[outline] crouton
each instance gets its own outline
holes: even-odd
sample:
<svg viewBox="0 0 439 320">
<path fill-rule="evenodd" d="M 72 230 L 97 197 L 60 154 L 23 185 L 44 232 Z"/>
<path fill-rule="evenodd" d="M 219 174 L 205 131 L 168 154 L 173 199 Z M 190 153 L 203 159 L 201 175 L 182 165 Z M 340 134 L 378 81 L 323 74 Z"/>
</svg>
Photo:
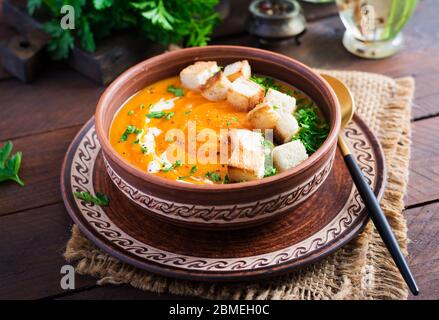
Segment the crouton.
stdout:
<svg viewBox="0 0 439 320">
<path fill-rule="evenodd" d="M 264 101 L 265 102 L 272 106 L 276 107 L 278 111 L 291 114 L 295 111 L 296 107 L 296 99 L 293 97 L 276 90 L 269 88 L 265 96 Z"/>
<path fill-rule="evenodd" d="M 299 125 L 296 119 L 292 114 L 286 113 L 278 113 L 280 117 L 279 118 L 274 128 L 274 136 L 276 140 L 280 143 L 285 143 L 289 142 L 300 129 Z"/>
<path fill-rule="evenodd" d="M 233 129 L 229 131 L 229 136 L 231 143 L 231 155 L 228 161 L 228 175 L 231 181 L 237 182 L 261 179 L 264 177 L 265 165 L 265 157 L 263 145 L 263 138 L 261 133 L 243 129 Z"/>
<path fill-rule="evenodd" d="M 201 87 L 201 95 L 210 101 L 217 101 L 221 100 L 226 99 L 228 90 L 231 84 L 227 77 L 221 72 L 217 72 L 215 75 L 208 79 L 206 83 Z"/>
<path fill-rule="evenodd" d="M 188 88 L 188 89 L 196 91 L 200 91 L 201 86 L 203 86 L 207 81 L 210 78 L 217 73 L 220 69 L 215 61 L 199 61 L 187 67 L 180 72 L 180 79 L 184 87 Z"/>
<path fill-rule="evenodd" d="M 262 129 L 273 129 L 278 122 L 280 117 L 278 113 L 274 109 L 274 108 L 266 103 L 262 103 L 257 105 L 254 109 L 247 113 L 247 118 L 248 122 L 252 125 L 253 128 Z"/>
<path fill-rule="evenodd" d="M 251 110 L 258 104 L 263 100 L 264 94 L 264 90 L 261 86 L 250 80 L 240 77 L 233 82 L 229 88 L 227 95 L 227 99 L 229 103 L 233 105 L 238 111 L 247 112 Z"/>
<path fill-rule="evenodd" d="M 240 77 L 245 77 L 243 78 L 249 79 L 251 75 L 251 68 L 247 60 L 242 60 L 244 61 L 238 61 L 234 63 L 227 65 L 224 69 L 224 73 L 227 78 L 231 81 L 233 81 Z"/>
<path fill-rule="evenodd" d="M 280 172 L 282 172 L 292 168 L 308 158 L 308 157 L 304 144 L 299 140 L 296 140 L 277 146 L 273 149 L 273 163 L 276 169 Z"/>
</svg>

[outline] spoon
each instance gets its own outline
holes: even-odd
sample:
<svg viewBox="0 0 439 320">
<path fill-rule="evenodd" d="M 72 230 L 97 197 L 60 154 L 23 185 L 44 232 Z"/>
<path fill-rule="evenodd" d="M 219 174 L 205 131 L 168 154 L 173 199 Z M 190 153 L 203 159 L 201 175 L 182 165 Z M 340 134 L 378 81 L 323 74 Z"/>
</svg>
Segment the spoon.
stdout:
<svg viewBox="0 0 439 320">
<path fill-rule="evenodd" d="M 419 289 L 403 254 L 388 222 L 385 215 L 380 207 L 379 202 L 364 177 L 341 133 L 338 138 L 338 144 L 340 148 L 347 166 L 360 195 L 365 205 L 374 224 L 400 272 L 413 295 L 419 295 Z M 354 114 L 354 100 L 350 91 L 343 82 L 332 76 L 325 74 L 320 74 L 330 85 L 333 89 L 339 101 L 342 116 L 341 125 L 341 129 L 347 126 Z"/>
</svg>

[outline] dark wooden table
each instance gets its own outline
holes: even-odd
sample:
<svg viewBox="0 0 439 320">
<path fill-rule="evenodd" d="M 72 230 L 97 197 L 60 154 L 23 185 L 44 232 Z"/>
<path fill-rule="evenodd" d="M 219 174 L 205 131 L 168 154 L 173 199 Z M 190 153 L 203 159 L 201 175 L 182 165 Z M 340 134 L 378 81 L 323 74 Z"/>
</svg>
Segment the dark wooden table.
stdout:
<svg viewBox="0 0 439 320">
<path fill-rule="evenodd" d="M 64 299 L 157 299 L 174 297 L 143 292 L 127 286 L 98 286 L 94 278 L 76 275 L 76 290 L 65 291 L 60 288 L 60 267 L 65 264 L 62 254 L 70 233 L 72 223 L 62 203 L 59 184 L 59 178 L 62 161 L 68 145 L 83 123 L 92 116 L 98 99 L 103 89 L 61 64 L 52 64 L 32 85 L 25 85 L 14 79 L 4 79 L 0 81 L 0 143 L 11 139 L 24 156 L 21 175 L 26 184 L 23 188 L 9 182 L 0 184 L 0 298 L 37 299 L 45 298 Z M 405 202 L 406 207 L 405 214 L 408 224 L 410 263 L 422 292 L 420 299 L 439 299 L 439 209 L 439 25 L 436 15 L 439 10 L 439 0 L 423 0 L 405 31 L 407 44 L 405 50 L 391 58 L 377 61 L 359 59 L 346 52 L 340 43 L 344 28 L 332 7 L 316 8 L 308 4 L 305 8 L 307 16 L 311 22 L 300 46 L 292 44 L 272 49 L 295 58 L 313 67 L 333 69 L 358 70 L 380 73 L 394 77 L 413 75 L 416 80 L 416 91 L 412 116 L 413 140 L 410 167 L 410 180 Z M 217 38 L 214 43 L 256 46 L 255 41 L 237 28 L 237 34 Z"/>
</svg>

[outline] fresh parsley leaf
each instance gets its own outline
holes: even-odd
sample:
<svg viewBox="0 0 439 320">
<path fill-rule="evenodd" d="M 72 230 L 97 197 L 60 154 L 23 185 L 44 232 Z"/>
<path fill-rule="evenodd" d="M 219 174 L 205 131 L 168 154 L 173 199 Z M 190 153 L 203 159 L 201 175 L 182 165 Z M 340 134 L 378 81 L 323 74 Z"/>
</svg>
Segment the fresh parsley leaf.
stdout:
<svg viewBox="0 0 439 320">
<path fill-rule="evenodd" d="M 100 10 L 102 10 L 111 7 L 113 4 L 113 0 L 93 0 L 93 4 L 95 9 Z"/>
<path fill-rule="evenodd" d="M 69 56 L 70 50 L 74 49 L 75 39 L 70 29 L 62 29 L 58 20 L 52 20 L 47 22 L 43 26 L 44 31 L 48 33 L 51 37 L 51 40 L 48 45 L 47 49 L 50 55 L 53 60 L 58 60 L 65 59 Z"/>
<path fill-rule="evenodd" d="M 256 83 L 263 87 L 265 91 L 265 95 L 269 89 L 271 88 L 275 90 L 280 90 L 281 88 L 281 86 L 277 84 L 276 83 L 274 79 L 269 77 L 252 75 L 250 79 L 251 80 Z"/>
<path fill-rule="evenodd" d="M 168 85 L 167 92 L 173 93 L 176 97 L 180 97 L 184 96 L 184 90 L 182 88 L 178 88 L 173 85 L 170 85 L 169 87 Z"/>
<path fill-rule="evenodd" d="M 230 179 L 229 179 L 228 175 L 225 175 L 223 180 L 222 183 L 225 184 L 229 184 L 230 183 Z"/>
<path fill-rule="evenodd" d="M 168 172 L 177 168 L 178 166 L 179 168 L 182 164 L 182 161 L 180 160 L 175 160 L 177 161 L 173 164 L 167 167 L 161 169 L 162 172 Z"/>
<path fill-rule="evenodd" d="M 219 173 L 215 172 L 207 172 L 205 175 L 205 177 L 209 179 L 214 182 L 219 182 L 221 181 L 221 177 Z"/>
<path fill-rule="evenodd" d="M 169 120 L 173 117 L 175 113 L 174 112 L 170 112 L 166 114 L 165 118 L 168 120 Z"/>
<path fill-rule="evenodd" d="M 128 113 L 129 116 L 130 114 L 130 116 L 134 114 L 134 110 L 130 110 Z"/>
<path fill-rule="evenodd" d="M 166 113 L 163 111 L 155 111 L 148 113 L 146 116 L 151 119 L 152 118 L 160 118 L 164 117 Z"/>
<path fill-rule="evenodd" d="M 300 126 L 300 129 L 298 133 L 292 140 L 301 140 L 305 147 L 308 153 L 311 154 L 317 150 L 323 143 L 326 139 L 329 132 L 329 126 L 324 120 L 319 118 L 318 113 L 318 109 L 315 107 L 305 107 L 297 110 L 295 116 Z"/>
<path fill-rule="evenodd" d="M 108 206 L 109 202 L 109 199 L 107 195 L 98 192 L 97 191 L 95 196 L 93 196 L 90 192 L 86 191 L 82 191 L 78 192 L 74 192 L 74 196 L 77 198 L 87 202 L 90 203 L 101 206 Z"/>
<path fill-rule="evenodd" d="M 176 113 L 172 112 L 167 113 L 163 111 L 154 111 L 149 113 L 146 116 L 151 119 L 152 118 L 157 118 L 157 119 L 165 117 L 165 119 L 170 120 L 174 114 Z"/>
<path fill-rule="evenodd" d="M 124 142 L 127 141 L 129 135 L 133 133 L 138 134 L 139 134 L 143 131 L 141 129 L 137 129 L 134 125 L 128 125 L 125 131 L 122 135 L 120 139 L 120 141 Z"/>
<path fill-rule="evenodd" d="M 13 148 L 13 144 L 11 141 L 7 141 L 0 149 L 0 182 L 7 181 L 5 180 L 10 180 L 14 181 L 21 186 L 25 186 L 23 182 L 18 175 L 22 160 L 22 153 L 18 152 L 9 158 Z"/>
<path fill-rule="evenodd" d="M 196 173 L 198 169 L 196 165 L 195 165 L 191 167 L 190 172 L 192 174 Z"/>
<path fill-rule="evenodd" d="M 86 51 L 90 52 L 94 52 L 96 49 L 96 45 L 93 33 L 91 31 L 90 25 L 88 21 L 88 20 L 83 18 L 83 19 L 78 20 L 80 21 L 80 27 L 78 31 L 78 35 L 80 39 L 81 47 Z"/>
<path fill-rule="evenodd" d="M 43 2 L 43 0 L 28 0 L 27 3 L 28 14 L 31 16 L 35 13 L 36 10 L 42 6 Z"/>
<path fill-rule="evenodd" d="M 113 0 L 28 0 L 27 7 L 30 15 L 34 14 L 35 10 L 41 7 L 47 12 L 48 18 L 44 28 L 51 37 L 48 47 L 52 59 L 64 59 L 68 57 L 75 44 L 79 44 L 82 49 L 89 51 L 94 51 L 96 47 L 95 40 L 101 38 L 111 36 L 114 32 L 122 30 L 133 30 L 142 32 L 146 37 L 163 45 L 176 44 L 182 46 L 205 46 L 210 39 L 214 27 L 219 21 L 219 15 L 215 9 L 220 0 L 194 0 L 190 1 L 160 0 L 135 0 L 131 1 Z M 61 16 L 61 7 L 66 4 L 73 5 L 75 16 L 75 30 L 61 30 L 59 23 Z"/>
<path fill-rule="evenodd" d="M 141 151 L 144 155 L 145 154 L 148 152 L 148 148 L 145 146 L 141 146 Z"/>
</svg>

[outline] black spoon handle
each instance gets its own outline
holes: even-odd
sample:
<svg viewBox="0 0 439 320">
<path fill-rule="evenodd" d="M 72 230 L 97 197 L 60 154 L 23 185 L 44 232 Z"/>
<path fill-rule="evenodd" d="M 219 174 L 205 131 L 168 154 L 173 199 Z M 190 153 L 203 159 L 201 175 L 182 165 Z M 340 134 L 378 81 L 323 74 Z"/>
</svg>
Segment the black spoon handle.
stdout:
<svg viewBox="0 0 439 320">
<path fill-rule="evenodd" d="M 375 195 L 370 187 L 367 183 L 359 167 L 351 154 L 349 154 L 344 156 L 344 158 L 354 182 L 374 224 L 391 255 L 395 263 L 403 277 L 413 295 L 419 295 L 419 289 L 402 252 L 387 220 L 383 212 Z"/>
</svg>

